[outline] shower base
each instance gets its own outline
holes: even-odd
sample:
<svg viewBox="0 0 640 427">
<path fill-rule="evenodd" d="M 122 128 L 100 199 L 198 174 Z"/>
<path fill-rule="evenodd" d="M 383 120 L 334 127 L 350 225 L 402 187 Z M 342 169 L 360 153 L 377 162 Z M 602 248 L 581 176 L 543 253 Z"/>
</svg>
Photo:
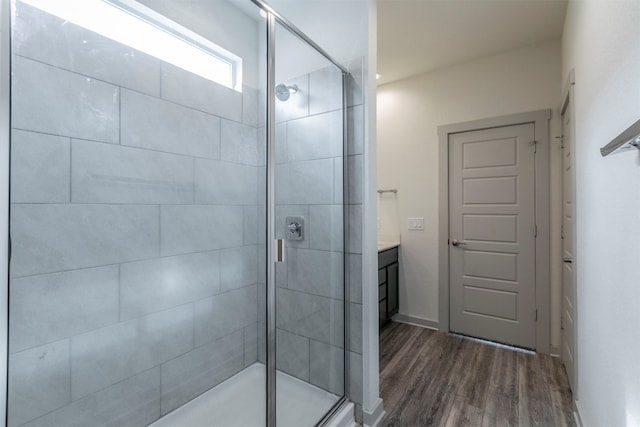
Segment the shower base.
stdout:
<svg viewBox="0 0 640 427">
<path fill-rule="evenodd" d="M 150 425 L 150 427 L 201 427 L 208 426 L 231 427 L 259 427 L 265 425 L 265 406 L 266 370 L 264 365 L 255 363 L 217 386 Z M 277 393 L 277 427 L 290 427 L 313 426 L 333 407 L 340 397 L 286 374 L 278 371 L 276 379 Z"/>
</svg>

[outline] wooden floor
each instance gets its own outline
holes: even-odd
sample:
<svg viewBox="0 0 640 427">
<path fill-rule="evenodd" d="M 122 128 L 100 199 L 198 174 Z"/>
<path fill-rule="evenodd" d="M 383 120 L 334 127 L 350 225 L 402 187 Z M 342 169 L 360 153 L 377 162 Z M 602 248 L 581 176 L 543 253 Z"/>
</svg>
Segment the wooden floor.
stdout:
<svg viewBox="0 0 640 427">
<path fill-rule="evenodd" d="M 380 332 L 380 388 L 386 413 L 382 425 L 407 427 L 420 426 L 575 426 L 572 414 L 571 393 L 563 366 L 558 359 L 543 355 L 529 354 L 482 343 L 440 332 L 404 324 L 392 322 Z"/>
</svg>

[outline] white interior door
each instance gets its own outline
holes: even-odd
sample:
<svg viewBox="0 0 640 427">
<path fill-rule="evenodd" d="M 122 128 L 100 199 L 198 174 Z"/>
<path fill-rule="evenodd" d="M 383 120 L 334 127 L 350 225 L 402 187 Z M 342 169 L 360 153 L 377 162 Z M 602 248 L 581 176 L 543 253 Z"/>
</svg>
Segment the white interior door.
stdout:
<svg viewBox="0 0 640 427">
<path fill-rule="evenodd" d="M 535 300 L 535 158 L 534 123 L 457 133 L 449 135 L 450 313 L 450 331 L 528 348 L 535 348 L 535 323 L 536 319 Z"/>
<path fill-rule="evenodd" d="M 563 123 L 563 214 L 562 221 L 563 269 L 562 280 L 563 286 L 562 309 L 562 355 L 571 388 L 575 390 L 574 384 L 575 380 L 575 354 L 574 350 L 575 340 L 575 313 L 574 309 L 575 297 L 575 287 L 573 261 L 573 189 L 572 152 L 573 140 L 570 108 L 566 106 L 562 117 Z"/>
</svg>

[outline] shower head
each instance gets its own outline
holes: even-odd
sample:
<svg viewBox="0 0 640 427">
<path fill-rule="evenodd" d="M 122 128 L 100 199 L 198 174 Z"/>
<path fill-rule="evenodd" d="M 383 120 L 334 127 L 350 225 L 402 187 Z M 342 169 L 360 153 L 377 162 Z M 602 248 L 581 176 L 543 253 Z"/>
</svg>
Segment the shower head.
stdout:
<svg viewBox="0 0 640 427">
<path fill-rule="evenodd" d="M 280 101 L 284 102 L 288 100 L 291 94 L 297 93 L 299 89 L 297 85 L 292 85 L 278 84 L 275 89 L 276 96 Z"/>
</svg>

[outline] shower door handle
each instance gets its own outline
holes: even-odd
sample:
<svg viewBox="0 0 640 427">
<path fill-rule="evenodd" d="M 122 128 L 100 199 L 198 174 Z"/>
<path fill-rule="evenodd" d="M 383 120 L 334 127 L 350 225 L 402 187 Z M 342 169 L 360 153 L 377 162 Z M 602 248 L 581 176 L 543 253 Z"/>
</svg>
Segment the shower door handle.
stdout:
<svg viewBox="0 0 640 427">
<path fill-rule="evenodd" d="M 283 239 L 276 239 L 275 244 L 275 250 L 276 262 L 284 262 L 285 258 L 285 243 L 284 245 L 285 240 Z"/>
</svg>

